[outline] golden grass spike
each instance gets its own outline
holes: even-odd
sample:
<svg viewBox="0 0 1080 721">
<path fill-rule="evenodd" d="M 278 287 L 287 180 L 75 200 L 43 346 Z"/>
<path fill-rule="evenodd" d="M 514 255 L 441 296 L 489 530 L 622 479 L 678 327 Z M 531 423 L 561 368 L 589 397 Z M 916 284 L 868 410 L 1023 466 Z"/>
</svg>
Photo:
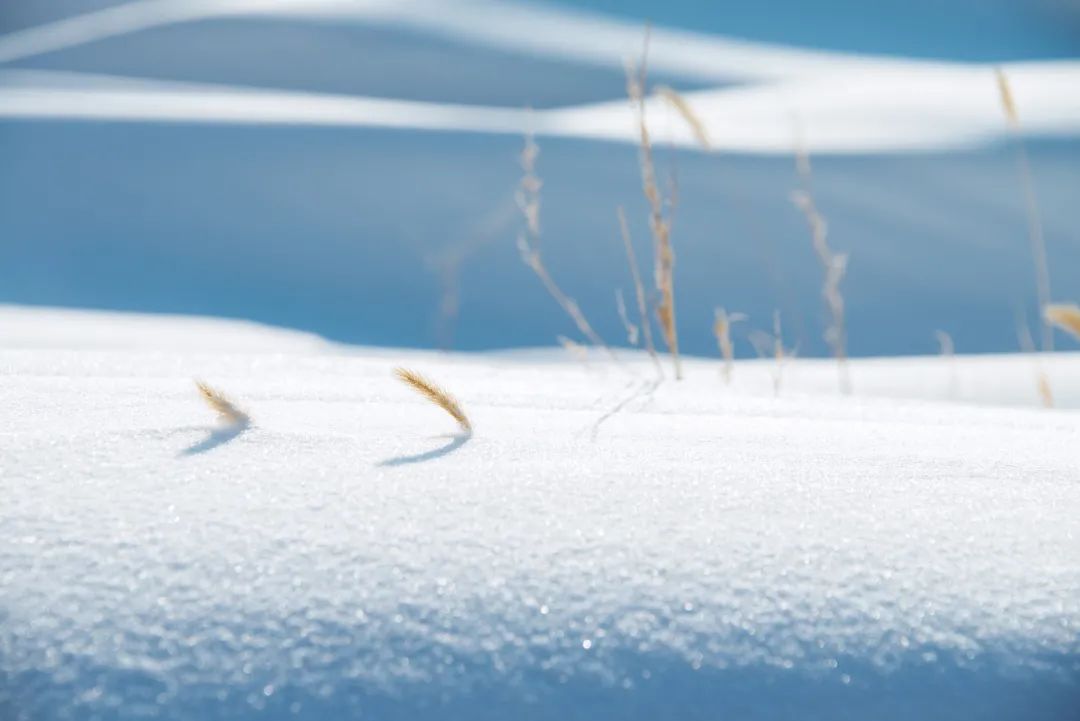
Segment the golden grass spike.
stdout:
<svg viewBox="0 0 1080 721">
<path fill-rule="evenodd" d="M 690 128 L 699 144 L 703 149 L 708 150 L 712 149 L 705 125 L 687 101 L 674 89 L 665 85 L 659 85 L 654 88 L 654 92 L 665 99 L 679 114 Z"/>
<path fill-rule="evenodd" d="M 394 370 L 396 376 L 430 401 L 444 410 L 456 420 L 464 431 L 471 432 L 472 428 L 471 424 L 457 400 L 446 391 L 416 372 L 409 369 L 399 367 Z"/>
<path fill-rule="evenodd" d="M 208 406 L 217 413 L 219 419 L 228 423 L 237 425 L 249 423 L 250 419 L 248 415 L 242 411 L 220 392 L 211 387 L 203 381 L 196 380 L 195 384 L 201 396 Z"/>
<path fill-rule="evenodd" d="M 1080 341 L 1080 306 L 1075 303 L 1050 304 L 1044 307 L 1044 316 L 1046 321 L 1069 333 Z"/>
</svg>

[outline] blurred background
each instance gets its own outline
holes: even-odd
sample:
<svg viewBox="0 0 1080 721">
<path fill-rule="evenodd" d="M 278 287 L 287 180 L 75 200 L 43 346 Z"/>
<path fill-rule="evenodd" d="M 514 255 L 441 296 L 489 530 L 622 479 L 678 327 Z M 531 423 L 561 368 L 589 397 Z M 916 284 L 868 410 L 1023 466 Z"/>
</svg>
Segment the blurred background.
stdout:
<svg viewBox="0 0 1080 721">
<path fill-rule="evenodd" d="M 747 334 L 781 314 L 789 343 L 802 355 L 826 355 L 822 273 L 804 217 L 789 196 L 808 181 L 796 173 L 795 152 L 800 143 L 812 156 L 811 188 L 834 250 L 849 256 L 844 291 L 850 352 L 862 356 L 937 352 L 936 329 L 951 333 L 958 352 L 1014 352 L 1019 324 L 1039 325 L 1021 153 L 1026 154 L 1047 251 L 1054 300 L 1080 300 L 1080 1 L 1069 0 L 801 0 L 520 2 L 512 0 L 4 0 L 0 10 L 0 303 L 241 318 L 307 331 L 348 343 L 469 350 L 553 345 L 560 334 L 585 342 L 519 255 L 516 241 L 524 226 L 516 201 L 524 131 L 533 128 L 540 151 L 542 253 L 547 269 L 609 344 L 627 344 L 614 294 L 634 295 L 615 210 L 624 205 L 644 275 L 652 280 L 648 209 L 642 193 L 634 115 L 626 97 L 623 61 L 641 56 L 647 21 L 652 23 L 648 81 L 676 88 L 704 122 L 712 150 L 702 149 L 669 103 L 649 101 L 658 172 L 672 203 L 678 324 L 684 353 L 714 356 L 713 313 L 718 305 L 749 316 L 733 333 L 737 356 L 755 355 Z M 992 70 L 1000 64 L 1013 82 L 1021 132 L 1009 132 Z"/>
</svg>

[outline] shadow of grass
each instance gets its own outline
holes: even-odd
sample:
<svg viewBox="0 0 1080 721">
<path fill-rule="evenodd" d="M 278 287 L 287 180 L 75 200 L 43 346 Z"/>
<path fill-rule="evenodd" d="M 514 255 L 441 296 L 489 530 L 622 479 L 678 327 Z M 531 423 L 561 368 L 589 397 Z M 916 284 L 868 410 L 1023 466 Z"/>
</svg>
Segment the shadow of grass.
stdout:
<svg viewBox="0 0 1080 721">
<path fill-rule="evenodd" d="M 448 455 L 465 445 L 473 437 L 470 431 L 443 437 L 451 438 L 449 442 L 437 448 L 418 454 L 400 456 L 384 460 L 378 463 L 376 467 L 393 467 L 429 461 Z"/>
<path fill-rule="evenodd" d="M 185 457 L 205 453 L 233 440 L 250 428 L 250 422 L 245 421 L 215 428 L 210 428 L 207 437 L 178 453 L 178 457 Z"/>
</svg>

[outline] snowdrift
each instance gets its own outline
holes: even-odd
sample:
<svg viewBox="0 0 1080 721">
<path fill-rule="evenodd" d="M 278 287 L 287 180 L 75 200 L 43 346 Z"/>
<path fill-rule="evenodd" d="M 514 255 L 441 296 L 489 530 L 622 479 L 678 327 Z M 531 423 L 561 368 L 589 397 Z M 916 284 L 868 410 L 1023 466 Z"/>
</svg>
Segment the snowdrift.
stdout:
<svg viewBox="0 0 1080 721">
<path fill-rule="evenodd" d="M 1008 407 L 986 402 L 1030 386 L 1030 358 L 1002 357 L 854 362 L 856 397 L 842 398 L 824 384 L 835 368 L 793 360 L 778 398 L 771 393 L 770 363 L 737 363 L 732 387 L 723 386 L 716 362 L 690 359 L 685 382 L 654 385 L 647 359 L 583 364 L 549 352 L 469 355 L 350 348 L 287 332 L 218 321 L 7 309 L 0 313 L 0 397 L 4 406 L 0 520 L 0 717 L 15 719 L 714 719 L 1068 719 L 1080 705 L 1080 420 L 1075 412 Z M 472 438 L 455 437 L 453 422 L 391 378 L 394 365 L 413 366 L 442 382 L 461 399 L 476 428 Z M 194 392 L 193 376 L 219 386 L 253 417 L 251 428 L 224 435 Z M 1049 369 L 1060 392 L 1077 394 L 1077 355 L 1062 355 Z"/>
</svg>

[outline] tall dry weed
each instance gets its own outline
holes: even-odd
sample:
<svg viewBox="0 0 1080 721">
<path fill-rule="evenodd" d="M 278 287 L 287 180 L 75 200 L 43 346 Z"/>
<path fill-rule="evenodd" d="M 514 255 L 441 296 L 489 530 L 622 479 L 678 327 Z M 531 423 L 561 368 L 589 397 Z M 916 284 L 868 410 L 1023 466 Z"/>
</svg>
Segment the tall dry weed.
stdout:
<svg viewBox="0 0 1080 721">
<path fill-rule="evenodd" d="M 817 208 L 812 191 L 812 173 L 809 153 L 802 139 L 801 130 L 797 128 L 795 154 L 797 171 L 802 187 L 791 194 L 792 203 L 802 211 L 809 228 L 813 247 L 823 271 L 822 293 L 830 319 L 824 336 L 837 361 L 840 391 L 847 394 L 852 391 L 847 359 L 847 345 L 845 311 L 845 302 L 839 286 L 847 270 L 848 255 L 843 253 L 836 253 L 828 244 L 828 227 L 825 219 Z"/>
<path fill-rule="evenodd" d="M 746 319 L 746 315 L 739 313 L 729 314 L 723 307 L 714 309 L 714 317 L 713 332 L 724 361 L 722 373 L 726 384 L 730 384 L 733 371 L 734 352 L 730 332 L 733 324 Z"/>
<path fill-rule="evenodd" d="M 646 117 L 645 89 L 647 78 L 647 58 L 649 35 L 647 30 L 640 68 L 631 59 L 626 62 L 627 93 L 635 110 L 639 136 L 639 164 L 641 173 L 643 193 L 649 206 L 649 226 L 653 237 L 654 261 L 654 278 L 657 296 L 655 312 L 665 344 L 672 357 L 676 381 L 682 378 L 676 321 L 674 278 L 675 255 L 672 245 L 670 220 L 665 212 L 665 203 L 657 182 L 652 145 Z"/>
<path fill-rule="evenodd" d="M 595 331 L 575 300 L 566 294 L 554 280 L 544 265 L 540 249 L 541 241 L 540 211 L 541 203 L 540 192 L 542 183 L 536 172 L 536 161 L 540 151 L 531 131 L 526 131 L 525 143 L 520 159 L 523 174 L 516 195 L 517 204 L 525 220 L 525 229 L 518 237 L 518 247 L 523 261 L 538 277 L 548 292 L 571 318 L 580 332 L 595 346 L 604 349 L 613 360 L 618 361 L 613 351 Z"/>
<path fill-rule="evenodd" d="M 1030 159 L 1022 135 L 1022 126 L 1018 109 L 1008 76 L 999 66 L 994 72 L 1000 101 L 1007 125 L 1014 141 L 1017 169 L 1020 180 L 1036 279 L 1036 288 L 1039 308 L 1045 308 L 1051 304 L 1051 285 L 1048 258 L 1038 200 L 1035 188 Z M 1050 321 L 1043 316 L 1040 320 L 1041 328 L 1041 348 L 1044 352 L 1053 351 L 1053 335 Z"/>
<path fill-rule="evenodd" d="M 663 378 L 663 371 L 656 352 L 652 332 L 652 326 L 644 287 L 624 210 L 621 205 L 617 209 L 617 216 L 621 235 L 635 287 L 635 294 L 639 315 L 640 328 L 646 349 L 656 368 L 659 377 Z"/>
</svg>

